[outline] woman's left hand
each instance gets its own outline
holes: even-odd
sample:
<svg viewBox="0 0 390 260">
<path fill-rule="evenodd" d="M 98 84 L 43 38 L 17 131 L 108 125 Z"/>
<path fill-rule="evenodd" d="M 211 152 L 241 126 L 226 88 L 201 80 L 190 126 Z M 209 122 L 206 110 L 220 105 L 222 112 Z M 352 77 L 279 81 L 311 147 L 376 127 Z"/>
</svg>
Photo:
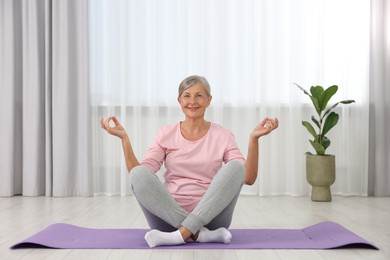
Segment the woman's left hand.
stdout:
<svg viewBox="0 0 390 260">
<path fill-rule="evenodd" d="M 259 139 L 260 137 L 268 134 L 277 128 L 278 128 L 279 122 L 277 118 L 274 119 L 266 117 L 258 126 L 257 124 L 256 128 L 252 131 L 251 137 Z"/>
</svg>

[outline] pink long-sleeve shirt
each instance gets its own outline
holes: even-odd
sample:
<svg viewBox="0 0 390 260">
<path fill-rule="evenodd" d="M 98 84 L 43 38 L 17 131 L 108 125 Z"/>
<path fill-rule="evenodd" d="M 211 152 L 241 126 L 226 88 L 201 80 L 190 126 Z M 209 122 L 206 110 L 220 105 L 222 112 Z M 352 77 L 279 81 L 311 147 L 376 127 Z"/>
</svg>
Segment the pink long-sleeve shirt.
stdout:
<svg viewBox="0 0 390 260">
<path fill-rule="evenodd" d="M 189 141 L 182 136 L 180 129 L 180 123 L 172 125 L 166 126 L 160 129 L 154 139 L 145 157 L 140 164 L 147 167 L 156 173 L 165 161 L 166 171 L 164 175 L 165 181 L 165 185 L 174 198 L 181 207 L 188 212 L 192 211 L 208 188 L 213 178 L 221 167 L 222 163 L 226 163 L 231 160 L 239 160 L 244 164 L 245 160 L 237 145 L 234 137 L 232 133 L 219 125 L 212 123 L 206 135 L 197 141 Z"/>
</svg>

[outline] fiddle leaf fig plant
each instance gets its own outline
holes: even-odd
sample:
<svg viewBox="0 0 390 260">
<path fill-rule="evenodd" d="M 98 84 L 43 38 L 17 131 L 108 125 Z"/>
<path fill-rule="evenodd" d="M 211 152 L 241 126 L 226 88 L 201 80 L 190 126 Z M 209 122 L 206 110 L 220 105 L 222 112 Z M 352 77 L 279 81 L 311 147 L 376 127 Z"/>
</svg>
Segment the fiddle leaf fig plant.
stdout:
<svg viewBox="0 0 390 260">
<path fill-rule="evenodd" d="M 302 121 L 302 124 L 315 139 L 309 141 L 315 150 L 317 155 L 325 155 L 326 149 L 330 146 L 331 142 L 325 135 L 338 123 L 339 116 L 336 112 L 332 111 L 334 108 L 340 104 L 347 104 L 354 103 L 354 100 L 346 100 L 340 101 L 331 106 L 327 108 L 328 103 L 333 96 L 338 90 L 338 86 L 336 85 L 331 86 L 325 89 L 321 86 L 312 86 L 310 89 L 310 93 L 302 87 L 295 83 L 294 83 L 298 88 L 302 90 L 305 94 L 309 96 L 317 113 L 316 117 L 314 114 L 311 118 L 314 124 L 314 127 L 309 121 Z M 312 153 L 308 152 L 306 154 L 312 155 Z"/>
</svg>

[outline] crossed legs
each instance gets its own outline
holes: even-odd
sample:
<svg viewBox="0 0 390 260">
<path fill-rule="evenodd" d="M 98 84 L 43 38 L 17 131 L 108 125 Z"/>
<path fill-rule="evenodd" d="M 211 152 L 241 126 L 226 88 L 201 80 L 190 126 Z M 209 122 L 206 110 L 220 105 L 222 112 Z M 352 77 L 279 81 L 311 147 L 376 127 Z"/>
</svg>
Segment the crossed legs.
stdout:
<svg viewBox="0 0 390 260">
<path fill-rule="evenodd" d="M 198 204 L 190 214 L 186 213 L 176 202 L 155 174 L 151 172 L 148 168 L 141 166 L 134 168 L 130 174 L 133 191 L 144 213 L 149 225 L 152 230 L 146 234 L 145 238 L 150 246 L 184 244 L 190 237 L 199 242 L 214 242 L 229 243 L 231 239 L 231 234 L 227 229 L 230 225 L 234 208 L 244 181 L 245 175 L 244 165 L 237 161 L 230 161 L 221 168 L 211 183 L 209 188 L 204 195 Z"/>
</svg>

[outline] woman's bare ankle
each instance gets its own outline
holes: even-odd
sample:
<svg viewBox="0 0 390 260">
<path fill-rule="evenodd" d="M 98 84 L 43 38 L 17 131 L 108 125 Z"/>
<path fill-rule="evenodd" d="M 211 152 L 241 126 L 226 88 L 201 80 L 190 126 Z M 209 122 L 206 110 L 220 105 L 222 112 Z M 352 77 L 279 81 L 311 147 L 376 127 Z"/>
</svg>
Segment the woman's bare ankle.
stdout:
<svg viewBox="0 0 390 260">
<path fill-rule="evenodd" d="M 191 239 L 193 235 L 194 236 L 188 229 L 182 226 L 179 229 L 180 232 L 182 236 L 184 241 L 187 241 L 190 237 Z"/>
</svg>

